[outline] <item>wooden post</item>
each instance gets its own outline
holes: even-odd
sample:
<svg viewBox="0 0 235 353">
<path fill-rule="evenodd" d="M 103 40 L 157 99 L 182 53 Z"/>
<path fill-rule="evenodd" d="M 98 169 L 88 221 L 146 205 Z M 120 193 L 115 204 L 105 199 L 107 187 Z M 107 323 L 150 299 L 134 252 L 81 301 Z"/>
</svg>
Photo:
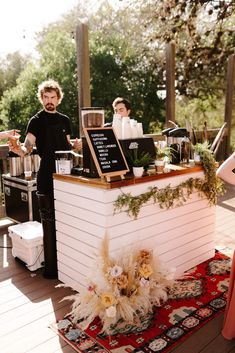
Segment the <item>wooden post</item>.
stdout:
<svg viewBox="0 0 235 353">
<path fill-rule="evenodd" d="M 225 112 L 224 117 L 224 121 L 228 124 L 226 125 L 227 129 L 227 134 L 225 142 L 225 158 L 226 158 L 230 155 L 231 151 L 230 147 L 231 139 L 231 123 L 232 119 L 233 101 L 234 88 L 235 72 L 235 54 L 232 54 L 234 55 L 229 56 L 228 60 L 227 69 L 226 90 Z"/>
<path fill-rule="evenodd" d="M 169 126 L 169 120 L 175 122 L 175 43 L 171 42 L 166 44 L 166 122 L 165 120 L 166 127 Z"/>
<path fill-rule="evenodd" d="M 78 100 L 79 108 L 78 106 L 79 114 L 79 132 L 81 138 L 82 127 L 81 112 L 81 108 L 86 107 L 91 107 L 90 80 L 90 65 L 89 54 L 88 31 L 88 24 L 80 22 L 76 28 L 76 37 L 77 59 L 77 66 L 78 88 Z"/>
</svg>

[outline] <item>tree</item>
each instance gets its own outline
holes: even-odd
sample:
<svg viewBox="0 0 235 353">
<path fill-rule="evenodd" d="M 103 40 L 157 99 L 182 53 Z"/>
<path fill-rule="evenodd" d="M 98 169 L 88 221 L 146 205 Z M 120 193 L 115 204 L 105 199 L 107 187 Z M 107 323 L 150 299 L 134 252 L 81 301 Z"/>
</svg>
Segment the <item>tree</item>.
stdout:
<svg viewBox="0 0 235 353">
<path fill-rule="evenodd" d="M 51 78 L 58 80 L 64 92 L 64 98 L 61 104 L 60 110 L 71 117 L 74 137 L 78 135 L 77 127 L 77 119 L 78 113 L 77 104 L 77 84 L 75 72 L 76 65 L 74 44 L 68 36 L 67 32 L 58 31 L 58 27 L 53 27 L 51 31 L 47 32 L 44 38 L 44 43 L 41 49 L 41 58 L 38 64 L 29 63 L 25 70 L 21 74 L 17 81 L 17 85 L 12 89 L 7 91 L 2 98 L 0 108 L 0 117 L 4 122 L 8 121 L 8 127 L 19 128 L 23 133 L 29 119 L 41 106 L 36 96 L 38 84 L 44 80 Z"/>
<path fill-rule="evenodd" d="M 11 54 L 7 54 L 5 57 L 0 60 L 0 99 L 2 96 L 4 91 L 13 87 L 16 85 L 17 78 L 18 78 L 20 74 L 24 69 L 29 58 L 29 57 L 25 56 L 27 57 L 22 56 L 19 52 L 16 52 Z"/>
<path fill-rule="evenodd" d="M 140 26 L 146 30 L 143 36 L 147 45 L 146 50 L 143 54 L 148 56 L 149 66 L 154 60 L 153 51 L 156 48 L 163 48 L 164 44 L 171 41 L 176 42 L 176 89 L 179 95 L 191 97 L 204 98 L 214 95 L 219 96 L 224 93 L 224 83 L 226 62 L 229 55 L 234 52 L 235 36 L 234 26 L 235 24 L 235 4 L 233 0 L 164 0 L 157 2 L 154 0 L 138 0 Z M 130 7 L 133 8 L 137 4 L 130 1 Z"/>
<path fill-rule="evenodd" d="M 157 93 L 161 79 L 159 72 L 155 67 L 147 65 L 141 54 L 144 50 L 144 46 L 141 40 L 141 31 L 138 25 L 138 15 L 135 10 L 125 8 L 116 12 L 111 8 L 109 4 L 104 2 L 101 7 L 90 21 L 91 72 L 92 95 L 96 98 L 99 97 L 100 105 L 106 107 L 108 117 L 111 118 L 112 114 L 111 103 L 116 96 L 123 96 L 129 99 L 132 105 L 132 116 L 143 122 L 144 130 L 146 132 L 154 131 L 158 127 L 162 127 L 164 120 L 164 101 L 158 97 Z M 156 57 L 156 68 L 158 60 Z M 105 91 L 105 95 L 101 93 Z"/>
<path fill-rule="evenodd" d="M 38 69 L 32 64 L 28 64 L 25 70 L 21 73 L 16 86 L 4 92 L 3 96 L 0 103 L 0 118 L 2 122 L 1 128 L 11 128 L 20 129 L 23 136 L 28 121 L 31 116 L 35 113 L 35 109 L 39 109 L 39 103 L 36 96 L 37 86 L 38 82 L 37 79 L 40 75 Z"/>
<path fill-rule="evenodd" d="M 91 81 L 92 106 L 102 106 L 106 112 L 106 120 L 111 119 L 113 113 L 111 105 L 114 98 L 119 95 L 125 96 L 131 100 L 133 107 L 133 116 L 139 120 L 143 119 L 143 123 L 146 133 L 153 118 L 161 116 L 160 109 L 160 101 L 156 94 L 155 86 L 157 79 L 140 65 L 136 51 L 127 41 L 123 42 L 122 37 L 111 30 L 103 37 L 103 33 L 109 28 L 101 27 L 99 32 L 93 22 L 98 23 L 97 18 L 102 15 L 101 11 L 99 16 L 91 20 L 90 35 Z M 59 81 L 64 91 L 64 98 L 59 109 L 70 116 L 72 120 L 73 137 L 78 135 L 78 120 L 76 62 L 76 53 L 73 35 L 77 22 L 74 13 L 67 16 L 64 20 L 49 26 L 38 34 L 38 50 L 40 54 L 40 59 L 38 63 L 29 65 L 18 79 L 15 89 L 5 93 L 0 106 L 0 116 L 5 122 L 9 120 L 9 126 L 21 128 L 27 124 L 29 117 L 33 115 L 39 106 L 34 96 L 39 82 L 48 78 L 52 78 Z M 112 11 L 109 16 L 113 16 Z M 23 99 L 24 95 L 28 98 Z M 19 120 L 19 111 L 21 116 Z"/>
<path fill-rule="evenodd" d="M 153 0 L 125 1 L 126 5 L 116 11 L 111 8 L 107 1 L 103 2 L 99 10 L 89 18 L 89 30 L 91 73 L 91 93 L 93 106 L 102 106 L 105 110 L 107 119 L 111 120 L 112 114 L 111 103 L 116 96 L 124 96 L 130 99 L 133 108 L 132 112 L 134 117 L 143 122 L 145 132 L 153 131 L 162 128 L 165 114 L 164 100 L 158 96 L 158 91 L 165 90 L 165 43 L 172 40 L 176 41 L 176 83 L 177 95 L 181 98 L 177 104 L 183 105 L 193 98 L 199 108 L 204 109 L 200 101 L 206 100 L 211 107 L 222 98 L 224 90 L 224 71 L 227 57 L 233 51 L 235 36 L 231 28 L 234 23 L 233 0 L 219 1 L 162 0 L 157 2 Z M 76 50 L 73 38 L 76 26 L 79 20 L 87 15 L 86 3 L 82 3 L 61 20 L 44 28 L 38 35 L 38 51 L 40 58 L 37 63 L 30 63 L 19 76 L 14 87 L 4 92 L 0 107 L 0 118 L 12 126 L 21 128 L 26 125 L 29 118 L 38 108 L 39 104 L 35 96 L 38 83 L 47 78 L 57 79 L 62 85 L 65 95 L 59 110 L 72 117 L 73 136 L 77 136 L 78 122 L 77 82 L 76 71 Z"/>
<path fill-rule="evenodd" d="M 136 59 L 135 55 L 126 52 L 125 57 L 121 56 L 121 51 L 117 49 L 119 46 L 120 39 L 112 37 L 106 41 L 101 38 L 96 38 L 95 46 L 91 46 L 91 76 L 92 100 L 96 105 L 105 107 L 107 113 L 107 117 L 111 120 L 113 112 L 111 105 L 112 101 L 118 96 L 126 97 L 130 100 L 132 107 L 132 111 L 131 115 L 139 121 L 143 121 L 144 131 L 149 131 L 150 122 L 156 122 L 161 116 L 160 110 L 162 107 L 161 102 L 156 93 L 157 79 L 149 72 L 141 68 Z"/>
</svg>

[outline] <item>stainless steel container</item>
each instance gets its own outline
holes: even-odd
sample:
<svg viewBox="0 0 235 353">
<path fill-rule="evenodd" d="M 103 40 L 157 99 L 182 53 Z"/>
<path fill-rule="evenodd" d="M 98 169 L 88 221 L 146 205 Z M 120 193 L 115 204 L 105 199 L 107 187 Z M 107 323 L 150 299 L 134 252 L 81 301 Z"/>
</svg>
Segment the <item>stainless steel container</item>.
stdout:
<svg viewBox="0 0 235 353">
<path fill-rule="evenodd" d="M 55 159 L 56 157 L 55 163 L 56 169 L 56 173 L 61 174 L 71 174 L 71 170 L 73 166 L 73 156 L 72 151 L 68 150 L 69 151 L 55 151 Z"/>
<path fill-rule="evenodd" d="M 10 158 L 9 159 L 9 164 L 10 172 L 10 176 L 17 176 L 21 175 L 22 171 L 21 164 L 21 158 L 19 157 L 12 157 Z"/>
<path fill-rule="evenodd" d="M 168 143 L 171 144 L 177 143 L 181 144 L 183 138 L 188 136 L 188 132 L 186 128 L 175 128 L 170 131 L 169 130 L 169 134 Z"/>
<path fill-rule="evenodd" d="M 40 157 L 38 154 L 33 154 L 32 156 L 31 154 L 32 166 L 32 172 L 33 172 L 37 173 L 39 169 L 40 163 L 41 158 Z"/>
<path fill-rule="evenodd" d="M 10 176 L 17 176 L 21 175 L 23 171 L 22 168 L 22 158 L 12 152 L 9 152 L 8 156 L 9 166 L 9 170 Z"/>
<path fill-rule="evenodd" d="M 24 172 L 31 171 L 32 173 L 32 160 L 30 155 L 26 156 L 25 156 L 23 160 L 24 168 Z"/>
</svg>

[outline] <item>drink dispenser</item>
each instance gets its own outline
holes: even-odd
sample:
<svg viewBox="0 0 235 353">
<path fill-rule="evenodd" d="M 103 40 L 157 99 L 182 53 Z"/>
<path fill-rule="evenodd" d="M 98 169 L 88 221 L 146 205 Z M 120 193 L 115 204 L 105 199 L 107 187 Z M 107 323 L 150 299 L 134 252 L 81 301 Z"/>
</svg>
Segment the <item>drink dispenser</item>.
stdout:
<svg viewBox="0 0 235 353">
<path fill-rule="evenodd" d="M 22 158 L 16 154 L 11 151 L 8 154 L 9 168 L 10 176 L 20 176 L 23 172 Z"/>
<path fill-rule="evenodd" d="M 102 108 L 94 107 L 95 108 L 90 107 L 86 107 L 81 109 L 82 128 L 94 128 L 103 127 L 104 125 L 104 111 Z M 82 136 L 84 136 L 83 132 L 82 131 Z"/>
</svg>

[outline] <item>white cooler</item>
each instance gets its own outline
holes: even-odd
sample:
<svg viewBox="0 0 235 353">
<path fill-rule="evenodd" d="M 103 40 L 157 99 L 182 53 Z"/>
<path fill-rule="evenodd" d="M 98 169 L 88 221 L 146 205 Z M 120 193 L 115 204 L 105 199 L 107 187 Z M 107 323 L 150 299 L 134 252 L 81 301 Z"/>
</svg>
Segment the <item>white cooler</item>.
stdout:
<svg viewBox="0 0 235 353">
<path fill-rule="evenodd" d="M 12 240 L 12 255 L 23 261 L 26 265 L 29 270 L 33 271 L 43 266 L 44 257 L 43 244 L 43 235 L 42 224 L 36 221 L 30 221 L 7 227 L 10 236 Z"/>
</svg>

